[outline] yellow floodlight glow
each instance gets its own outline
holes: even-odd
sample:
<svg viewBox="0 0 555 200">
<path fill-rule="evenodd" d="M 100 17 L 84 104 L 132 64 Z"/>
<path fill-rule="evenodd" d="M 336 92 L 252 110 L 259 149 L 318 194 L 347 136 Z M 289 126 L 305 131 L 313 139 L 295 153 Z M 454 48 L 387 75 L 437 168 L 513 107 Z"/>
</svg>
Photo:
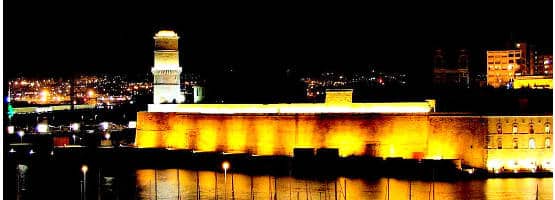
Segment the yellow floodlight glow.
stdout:
<svg viewBox="0 0 555 200">
<path fill-rule="evenodd" d="M 393 103 L 355 103 L 333 104 L 311 103 L 285 104 L 150 104 L 148 107 L 149 112 L 172 112 L 189 113 L 212 114 L 289 114 L 306 113 L 310 114 L 327 113 L 428 113 L 433 111 L 434 105 L 431 105 L 427 102 L 397 102 Z"/>
<path fill-rule="evenodd" d="M 502 166 L 502 162 L 498 160 L 489 160 L 488 162 L 487 160 L 487 165 L 488 169 L 494 169 L 494 171 L 500 169 Z"/>
</svg>

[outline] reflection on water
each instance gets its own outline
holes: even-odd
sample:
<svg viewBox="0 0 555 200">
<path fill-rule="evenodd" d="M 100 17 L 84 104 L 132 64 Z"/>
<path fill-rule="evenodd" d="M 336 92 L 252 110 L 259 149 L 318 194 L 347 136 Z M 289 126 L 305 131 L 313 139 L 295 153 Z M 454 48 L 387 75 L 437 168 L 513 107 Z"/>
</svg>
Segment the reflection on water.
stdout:
<svg viewBox="0 0 555 200">
<path fill-rule="evenodd" d="M 275 199 L 305 199 L 309 200 L 332 199 L 351 199 L 390 199 L 409 199 L 409 193 L 411 199 L 535 199 L 537 186 L 539 199 L 552 199 L 553 178 L 523 178 L 495 179 L 449 182 L 413 181 L 383 178 L 371 180 L 341 177 L 330 180 L 307 180 L 290 177 L 252 176 L 241 174 L 225 173 L 218 173 L 210 171 L 196 171 L 179 169 L 165 169 L 161 170 L 144 169 L 136 171 L 137 179 L 137 199 L 196 199 L 198 195 L 202 199 Z"/>
</svg>

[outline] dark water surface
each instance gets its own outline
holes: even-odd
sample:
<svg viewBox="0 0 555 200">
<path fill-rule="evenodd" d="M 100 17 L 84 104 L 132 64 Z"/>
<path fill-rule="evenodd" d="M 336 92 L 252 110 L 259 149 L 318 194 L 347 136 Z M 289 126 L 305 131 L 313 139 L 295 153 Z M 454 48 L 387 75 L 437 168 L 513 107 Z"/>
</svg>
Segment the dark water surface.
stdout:
<svg viewBox="0 0 555 200">
<path fill-rule="evenodd" d="M 240 174 L 229 171 L 227 173 L 210 171 L 198 171 L 187 169 L 131 169 L 121 170 L 89 168 L 86 173 L 87 177 L 86 191 L 82 190 L 83 173 L 80 166 L 70 166 L 47 170 L 51 172 L 45 174 L 43 170 L 31 170 L 22 165 L 13 170 L 17 175 L 19 171 L 20 176 L 5 176 L 5 184 L 9 184 L 13 187 L 5 187 L 8 194 L 5 199 L 17 199 L 17 195 L 22 199 L 81 199 L 81 194 L 86 193 L 87 199 L 198 199 L 280 199 L 301 199 L 305 200 L 338 199 L 389 199 L 454 199 L 535 199 L 536 195 L 541 199 L 552 199 L 553 193 L 553 178 L 493 178 L 481 180 L 464 180 L 447 182 L 443 181 L 431 181 L 379 178 L 374 179 L 341 177 L 325 178 L 324 177 L 307 179 L 289 176 L 253 175 Z M 19 186 L 20 192 L 16 192 Z"/>
</svg>

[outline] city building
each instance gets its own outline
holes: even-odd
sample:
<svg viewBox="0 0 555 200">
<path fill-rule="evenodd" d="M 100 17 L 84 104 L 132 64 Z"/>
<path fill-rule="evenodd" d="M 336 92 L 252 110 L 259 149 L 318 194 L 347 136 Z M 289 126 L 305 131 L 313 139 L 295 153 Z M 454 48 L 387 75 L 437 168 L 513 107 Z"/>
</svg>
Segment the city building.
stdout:
<svg viewBox="0 0 555 200">
<path fill-rule="evenodd" d="M 525 65 L 523 63 L 523 55 L 521 50 L 500 50 L 498 51 L 487 51 L 487 85 L 496 88 L 504 87 L 508 88 L 512 88 L 514 80 L 517 75 L 522 75 L 525 69 Z"/>
<path fill-rule="evenodd" d="M 163 148 L 190 149 L 195 151 L 236 152 L 248 153 L 256 155 L 277 155 L 292 156 L 295 148 L 327 148 L 337 149 L 339 156 L 366 156 L 383 158 L 424 159 L 442 159 L 457 160 L 461 165 L 489 170 L 493 173 L 530 171 L 552 171 L 552 117 L 547 115 L 519 116 L 478 115 L 455 113 L 438 113 L 434 111 L 436 101 L 412 102 L 355 103 L 349 101 L 352 97 L 349 90 L 328 90 L 325 103 L 263 104 L 150 104 L 148 112 L 137 113 L 136 146 L 142 148 Z M 512 147 L 515 137 L 518 144 Z M 491 142 L 501 140 L 500 146 L 496 143 Z"/>
<path fill-rule="evenodd" d="M 178 42 L 179 36 L 174 31 L 166 30 L 160 30 L 154 37 L 155 42 L 154 61 L 154 66 L 151 71 L 152 71 L 154 77 L 153 90 L 153 100 L 154 104 L 169 103 L 180 103 L 184 102 L 185 95 L 181 92 L 180 81 L 180 76 L 182 69 L 179 64 L 179 57 Z"/>
<path fill-rule="evenodd" d="M 534 64 L 535 69 L 534 71 L 536 72 L 535 75 L 543 75 L 548 76 L 553 75 L 553 55 L 551 54 L 545 54 L 536 56 L 537 58 L 535 61 L 535 66 Z"/>
<path fill-rule="evenodd" d="M 494 173 L 528 171 L 552 171 L 552 115 L 520 116 L 475 115 L 468 113 L 436 113 L 434 100 L 407 102 L 383 102 L 361 103 L 352 101 L 353 89 L 334 89 L 325 91 L 325 103 L 242 104 L 149 104 L 147 112 L 138 112 L 137 117 L 135 145 L 140 148 L 158 148 L 187 149 L 195 151 L 246 153 L 257 155 L 278 155 L 293 156 L 296 148 L 329 149 L 336 149 L 339 157 L 364 156 L 384 158 L 455 160 L 462 166 L 487 169 Z M 488 64 L 491 60 L 491 69 L 495 84 L 502 85 L 513 82 L 515 73 L 519 73 L 521 50 L 488 51 Z M 468 68 L 468 58 L 466 52 L 461 52 L 458 61 L 458 68 Z M 438 53 L 434 60 L 439 67 L 443 62 L 442 51 Z M 159 96 L 172 95 L 174 91 L 160 90 Z M 488 84 L 490 79 L 488 70 Z M 339 76 L 340 80 L 346 77 Z"/>
<path fill-rule="evenodd" d="M 491 116 L 487 118 L 488 120 L 488 126 L 486 139 L 487 149 L 487 167 L 489 171 L 497 173 L 502 172 L 512 172 L 525 171 L 534 172 L 538 170 L 552 170 L 552 140 L 553 136 L 552 129 L 552 117 L 548 116 Z"/>
<path fill-rule="evenodd" d="M 470 73 L 469 75 L 470 57 L 468 51 L 465 49 L 459 49 L 457 57 L 456 64 L 449 66 L 446 61 L 444 51 L 441 49 L 436 49 L 434 52 L 434 56 L 433 60 L 434 64 L 433 75 L 433 83 L 435 87 L 454 88 L 470 88 Z"/>
<path fill-rule="evenodd" d="M 553 89 L 552 59 L 552 55 L 548 54 L 540 55 L 534 47 L 523 42 L 515 43 L 515 49 L 511 50 L 487 51 L 487 85 L 496 88 L 520 89 L 520 88 L 543 89 Z"/>
</svg>

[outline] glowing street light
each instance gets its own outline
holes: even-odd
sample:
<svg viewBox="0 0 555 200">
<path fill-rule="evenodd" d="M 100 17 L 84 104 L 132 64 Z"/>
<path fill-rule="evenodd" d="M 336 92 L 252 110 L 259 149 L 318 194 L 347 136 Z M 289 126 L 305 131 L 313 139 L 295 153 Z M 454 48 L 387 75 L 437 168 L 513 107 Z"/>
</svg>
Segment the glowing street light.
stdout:
<svg viewBox="0 0 555 200">
<path fill-rule="evenodd" d="M 227 187 L 226 189 L 227 183 L 227 171 L 230 167 L 230 163 L 228 161 L 224 161 L 222 164 L 222 168 L 224 169 L 224 199 L 227 199 Z"/>
<path fill-rule="evenodd" d="M 86 173 L 88 170 L 88 166 L 86 165 L 82 165 L 81 170 L 83 173 L 83 184 L 82 195 L 82 199 L 86 200 Z"/>
<path fill-rule="evenodd" d="M 17 133 L 20 138 L 20 140 L 21 142 L 19 143 L 23 143 L 23 137 L 25 133 L 23 132 L 25 131 L 19 130 Z"/>
<path fill-rule="evenodd" d="M 106 140 L 109 140 L 111 136 L 110 133 L 107 133 L 104 135 Z"/>
<path fill-rule="evenodd" d="M 73 144 L 76 144 L 76 136 L 74 133 L 72 136 L 73 140 Z"/>
<path fill-rule="evenodd" d="M 71 126 L 71 130 L 74 131 L 79 131 L 80 125 L 79 123 L 72 123 Z"/>
<path fill-rule="evenodd" d="M 224 169 L 224 177 L 227 173 L 227 171 L 230 167 L 230 163 L 228 161 L 224 161 L 222 164 L 222 168 Z"/>
</svg>

